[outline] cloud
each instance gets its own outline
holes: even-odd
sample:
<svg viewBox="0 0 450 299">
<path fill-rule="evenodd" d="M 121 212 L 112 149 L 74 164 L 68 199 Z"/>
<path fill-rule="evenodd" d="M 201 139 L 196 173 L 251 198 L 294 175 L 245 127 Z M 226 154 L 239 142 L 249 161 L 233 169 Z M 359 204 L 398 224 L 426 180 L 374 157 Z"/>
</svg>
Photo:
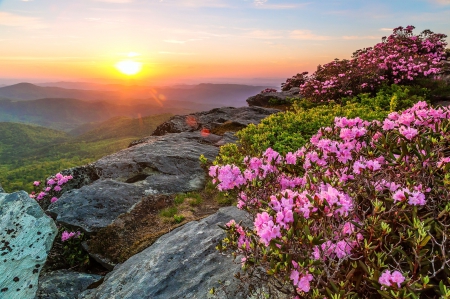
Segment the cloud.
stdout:
<svg viewBox="0 0 450 299">
<path fill-rule="evenodd" d="M 283 31 L 269 30 L 252 30 L 245 34 L 244 37 L 248 38 L 261 39 L 280 39 L 284 37 L 284 33 Z"/>
<path fill-rule="evenodd" d="M 134 1 L 135 0 L 94 0 L 92 1 L 101 2 L 116 3 L 130 3 Z"/>
<path fill-rule="evenodd" d="M 184 44 L 188 42 L 194 41 L 198 41 L 203 39 L 195 39 L 181 40 L 171 39 L 167 39 L 169 40 L 164 40 L 164 42 L 178 44 Z"/>
<path fill-rule="evenodd" d="M 159 51 L 158 54 L 176 55 L 195 55 L 194 53 L 190 53 L 176 52 L 163 51 Z"/>
<path fill-rule="evenodd" d="M 383 31 L 393 31 L 393 28 L 381 28 L 378 30 Z"/>
<path fill-rule="evenodd" d="M 266 0 L 254 0 L 254 4 L 258 6 L 258 5 L 262 5 L 266 3 L 268 1 Z"/>
<path fill-rule="evenodd" d="M 432 0 L 430 1 L 441 5 L 450 5 L 450 0 Z"/>
<path fill-rule="evenodd" d="M 328 40 L 332 39 L 332 37 L 313 34 L 310 30 L 294 30 L 290 32 L 289 36 L 291 39 L 306 40 Z"/>
<path fill-rule="evenodd" d="M 369 39 L 371 40 L 378 39 L 382 39 L 378 36 L 343 36 L 341 37 L 345 40 L 365 40 Z"/>
<path fill-rule="evenodd" d="M 44 28 L 46 27 L 38 18 L 21 16 L 20 15 L 4 12 L 0 12 L 0 25 L 16 27 L 22 27 L 36 29 L 40 28 Z"/>
<path fill-rule="evenodd" d="M 163 3 L 169 5 L 181 6 L 190 7 L 217 7 L 221 8 L 226 7 L 230 7 L 230 4 L 223 0 L 161 0 L 158 2 Z"/>
</svg>

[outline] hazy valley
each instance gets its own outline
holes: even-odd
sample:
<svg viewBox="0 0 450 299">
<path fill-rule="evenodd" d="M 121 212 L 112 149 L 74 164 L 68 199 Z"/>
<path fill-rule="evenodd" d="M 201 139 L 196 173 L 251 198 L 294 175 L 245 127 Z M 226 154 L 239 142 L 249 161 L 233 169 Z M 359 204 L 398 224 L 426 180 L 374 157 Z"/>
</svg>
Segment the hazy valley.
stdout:
<svg viewBox="0 0 450 299">
<path fill-rule="evenodd" d="M 0 181 L 5 189 L 10 192 L 21 189 L 32 191 L 31 183 L 63 169 L 88 163 L 126 147 L 131 141 L 150 135 L 157 126 L 174 115 L 180 115 L 225 106 L 244 106 L 246 98 L 261 91 L 266 86 L 254 86 L 231 84 L 211 84 L 185 85 L 169 87 L 155 87 L 112 85 L 100 85 L 84 83 L 59 82 L 43 84 L 57 86 L 43 86 L 27 83 L 21 83 L 0 88 Z"/>
</svg>

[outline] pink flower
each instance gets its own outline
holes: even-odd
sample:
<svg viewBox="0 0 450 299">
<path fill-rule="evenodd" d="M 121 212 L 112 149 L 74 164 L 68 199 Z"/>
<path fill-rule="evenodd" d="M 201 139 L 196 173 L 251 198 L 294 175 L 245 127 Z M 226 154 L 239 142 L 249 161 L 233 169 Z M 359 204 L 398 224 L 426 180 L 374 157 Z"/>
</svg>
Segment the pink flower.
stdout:
<svg viewBox="0 0 450 299">
<path fill-rule="evenodd" d="M 58 185 L 54 187 L 54 191 L 58 192 L 62 190 L 60 186 L 58 186 Z"/>
<path fill-rule="evenodd" d="M 70 232 L 70 233 L 66 231 L 65 230 L 62 234 L 61 239 L 62 242 L 64 242 L 71 238 L 76 238 L 80 236 L 82 234 L 79 231 L 75 232 Z"/>
<path fill-rule="evenodd" d="M 49 179 L 47 182 L 48 185 L 53 185 L 57 182 L 53 179 Z"/>
<path fill-rule="evenodd" d="M 57 197 L 52 197 L 51 199 L 51 203 L 53 203 L 59 200 L 58 199 Z"/>
<path fill-rule="evenodd" d="M 398 271 L 394 271 L 391 276 L 391 280 L 393 283 L 397 283 L 398 288 L 400 288 L 402 283 L 405 281 L 405 276 L 404 278 L 403 274 Z"/>
<path fill-rule="evenodd" d="M 400 127 L 399 131 L 406 139 L 411 140 L 416 136 L 417 136 L 418 132 L 416 129 L 409 127 L 405 128 L 407 127 L 401 126 L 403 127 Z"/>
<path fill-rule="evenodd" d="M 390 271 L 385 271 L 379 278 L 379 280 L 378 280 L 381 285 L 387 286 L 391 286 L 391 280 L 390 282 L 391 276 L 391 275 Z"/>
<path fill-rule="evenodd" d="M 40 181 L 34 181 L 33 184 L 35 186 L 39 186 L 40 185 Z"/>
</svg>

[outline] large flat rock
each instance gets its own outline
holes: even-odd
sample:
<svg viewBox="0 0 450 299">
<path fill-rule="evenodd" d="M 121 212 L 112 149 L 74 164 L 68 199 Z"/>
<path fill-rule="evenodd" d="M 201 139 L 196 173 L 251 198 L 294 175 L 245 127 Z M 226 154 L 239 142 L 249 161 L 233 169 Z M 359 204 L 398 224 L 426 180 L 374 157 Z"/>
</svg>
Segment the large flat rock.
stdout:
<svg viewBox="0 0 450 299">
<path fill-rule="evenodd" d="M 38 280 L 39 274 L 47 258 L 48 253 L 52 245 L 57 232 L 56 226 L 52 219 L 46 215 L 34 199 L 31 199 L 26 192 L 21 191 L 12 194 L 0 193 L 0 298 L 11 299 L 15 299 L 34 298 L 38 285 Z"/>
<path fill-rule="evenodd" d="M 257 124 L 264 118 L 274 113 L 280 112 L 279 110 L 267 108 L 255 107 L 241 107 L 237 108 L 231 107 L 222 107 L 203 112 L 200 112 L 189 115 L 177 116 L 172 117 L 170 120 L 158 126 L 152 135 L 159 136 L 169 133 L 190 132 L 205 129 L 213 131 L 219 127 L 226 125 L 239 129 L 240 129 L 250 124 Z"/>
<path fill-rule="evenodd" d="M 93 274 L 81 273 L 69 270 L 58 270 L 53 272 L 47 273 L 41 276 L 39 280 L 39 287 L 35 299 L 76 299 L 78 295 L 87 289 L 92 284 L 100 280 L 103 276 Z"/>
<path fill-rule="evenodd" d="M 168 134 L 164 136 L 154 136 L 141 143 L 103 158 L 88 166 L 91 172 L 95 171 L 98 179 L 92 181 L 78 189 L 73 189 L 64 193 L 56 203 L 50 205 L 48 211 L 56 216 L 56 220 L 65 225 L 79 228 L 88 233 L 95 232 L 111 223 L 121 214 L 126 212 L 131 208 L 144 196 L 155 194 L 169 194 L 192 191 L 201 189 L 206 182 L 205 174 L 198 159 L 202 154 L 209 159 L 214 159 L 218 153 L 218 148 L 210 143 L 210 136 L 202 136 L 200 132 L 186 132 L 177 134 Z"/>
<path fill-rule="evenodd" d="M 199 221 L 193 221 L 159 238 L 153 245 L 119 265 L 110 273 L 106 277 L 104 282 L 96 289 L 85 292 L 78 298 L 93 299 L 141 299 L 150 298 L 154 299 L 197 298 L 209 298 L 208 291 L 212 288 L 220 288 L 219 281 L 232 287 L 236 282 L 232 275 L 239 271 L 240 266 L 232 262 L 232 258 L 223 255 L 216 251 L 215 247 L 224 236 L 224 232 L 218 225 L 223 225 L 231 219 L 238 221 L 242 220 L 249 224 L 247 214 L 234 207 L 221 208 L 217 213 Z"/>
</svg>

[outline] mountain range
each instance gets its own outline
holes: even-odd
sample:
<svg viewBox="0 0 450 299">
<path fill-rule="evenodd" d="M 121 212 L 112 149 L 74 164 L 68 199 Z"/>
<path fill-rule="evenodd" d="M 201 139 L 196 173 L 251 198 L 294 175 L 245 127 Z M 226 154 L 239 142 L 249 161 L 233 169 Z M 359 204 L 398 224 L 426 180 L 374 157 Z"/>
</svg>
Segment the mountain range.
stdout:
<svg viewBox="0 0 450 299">
<path fill-rule="evenodd" d="M 89 88 L 105 88 L 105 90 L 93 90 L 66 88 L 50 86 L 40 86 L 29 83 L 21 83 L 0 88 L 0 122 L 15 122 L 40 125 L 45 127 L 69 132 L 86 123 L 96 123 L 105 121 L 113 117 L 121 116 L 125 117 L 136 118 L 152 115 L 168 113 L 181 115 L 226 106 L 245 106 L 247 98 L 263 90 L 266 86 L 255 86 L 232 84 L 214 84 L 182 85 L 167 87 L 150 87 L 140 86 L 108 85 L 64 82 L 59 84 L 66 87 L 75 86 Z"/>
</svg>

